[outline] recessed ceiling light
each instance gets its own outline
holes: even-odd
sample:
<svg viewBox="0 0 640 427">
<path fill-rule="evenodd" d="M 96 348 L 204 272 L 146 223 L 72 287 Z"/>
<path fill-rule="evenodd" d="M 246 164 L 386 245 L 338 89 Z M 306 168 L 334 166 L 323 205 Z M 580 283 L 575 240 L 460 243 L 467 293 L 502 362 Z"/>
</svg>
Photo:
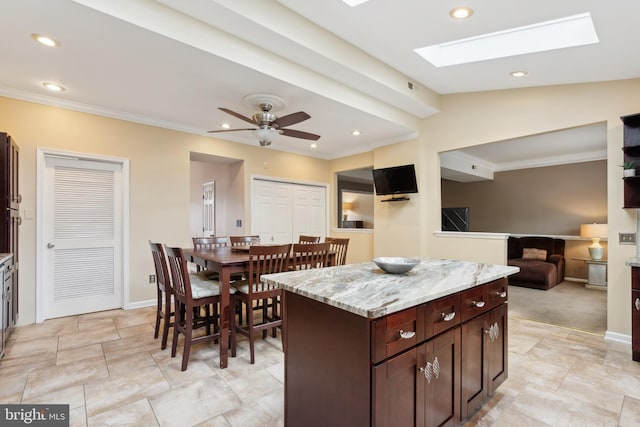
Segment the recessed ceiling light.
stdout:
<svg viewBox="0 0 640 427">
<path fill-rule="evenodd" d="M 369 0 L 342 0 L 343 2 L 352 7 L 359 5 Z"/>
<path fill-rule="evenodd" d="M 42 44 L 49 47 L 55 47 L 59 46 L 59 42 L 58 42 L 54 39 L 50 37 L 34 33 L 31 36 L 33 39 Z"/>
<path fill-rule="evenodd" d="M 353 130 L 352 133 L 352 135 L 357 136 L 361 135 L 361 132 L 358 130 Z"/>
<path fill-rule="evenodd" d="M 42 84 L 44 85 L 43 86 L 51 91 L 58 92 L 64 91 L 66 89 L 58 84 L 46 82 Z"/>
<path fill-rule="evenodd" d="M 449 13 L 452 18 L 457 19 L 465 19 L 473 15 L 473 9 L 466 7 L 458 7 L 453 9 L 449 12 Z"/>
<path fill-rule="evenodd" d="M 589 12 L 581 14 L 477 36 L 415 49 L 414 51 L 435 66 L 440 67 L 481 61 L 525 54 L 598 43 L 598 38 Z"/>
<path fill-rule="evenodd" d="M 317 144 L 315 143 L 311 143 L 310 146 L 310 148 L 317 148 Z"/>
<path fill-rule="evenodd" d="M 220 126 L 221 128 L 226 129 L 230 129 L 231 127 L 232 126 L 228 123 L 222 123 Z"/>
<path fill-rule="evenodd" d="M 510 73 L 511 76 L 516 77 L 523 77 L 529 74 L 527 73 L 529 72 L 521 70 L 519 71 L 514 71 Z"/>
</svg>

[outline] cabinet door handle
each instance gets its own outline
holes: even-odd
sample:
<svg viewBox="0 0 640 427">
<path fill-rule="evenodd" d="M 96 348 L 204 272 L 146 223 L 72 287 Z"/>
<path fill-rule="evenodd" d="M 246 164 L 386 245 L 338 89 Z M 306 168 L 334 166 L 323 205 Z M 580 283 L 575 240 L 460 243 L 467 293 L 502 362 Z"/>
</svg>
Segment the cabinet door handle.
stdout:
<svg viewBox="0 0 640 427">
<path fill-rule="evenodd" d="M 636 298 L 635 302 L 635 306 L 636 310 L 640 311 L 640 298 Z"/>
<path fill-rule="evenodd" d="M 507 292 L 505 291 L 496 291 L 496 296 L 500 297 L 501 298 L 506 298 L 507 296 Z"/>
<path fill-rule="evenodd" d="M 439 376 L 440 371 L 440 367 L 439 362 L 437 356 L 436 356 L 432 365 L 432 369 L 434 374 L 435 379 L 437 380 Z"/>
<path fill-rule="evenodd" d="M 404 339 L 409 339 L 414 337 L 415 335 L 415 331 L 406 331 L 400 330 L 399 333 L 401 338 Z"/>
<path fill-rule="evenodd" d="M 450 312 L 452 313 L 442 313 L 441 315 L 443 320 L 447 322 L 453 320 L 455 316 L 456 313 L 454 312 Z"/>
<path fill-rule="evenodd" d="M 426 362 L 425 366 L 419 368 L 419 371 L 423 373 L 428 383 L 430 383 L 433 374 L 432 371 L 432 365 L 430 362 Z"/>
<path fill-rule="evenodd" d="M 484 307 L 485 303 L 484 301 L 472 301 L 472 306 L 474 306 L 478 308 L 480 308 Z"/>
<path fill-rule="evenodd" d="M 489 327 L 489 329 L 485 329 L 484 332 L 485 334 L 489 335 L 490 342 L 494 342 L 497 338 L 499 334 L 499 328 L 496 322 Z"/>
</svg>

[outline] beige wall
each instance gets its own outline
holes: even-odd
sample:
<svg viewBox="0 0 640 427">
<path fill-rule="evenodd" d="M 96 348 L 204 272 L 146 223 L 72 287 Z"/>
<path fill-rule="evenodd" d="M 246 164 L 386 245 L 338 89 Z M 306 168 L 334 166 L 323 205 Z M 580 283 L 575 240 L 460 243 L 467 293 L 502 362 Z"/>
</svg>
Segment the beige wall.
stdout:
<svg viewBox="0 0 640 427">
<path fill-rule="evenodd" d="M 496 141 L 599 122 L 607 122 L 608 165 L 607 170 L 607 189 L 609 236 L 608 257 L 608 334 L 630 335 L 630 268 L 624 264 L 627 258 L 635 256 L 637 247 L 620 245 L 616 241 L 618 232 L 636 232 L 636 210 L 622 208 L 622 182 L 618 165 L 622 163 L 622 123 L 618 117 L 640 111 L 640 79 L 624 81 L 498 91 L 443 96 L 440 113 L 423 121 L 420 132 L 421 184 L 431 189 L 420 202 L 425 214 L 421 215 L 420 234 L 427 255 L 442 256 L 458 253 L 456 247 L 470 259 L 482 261 L 505 260 L 504 246 L 490 242 L 485 247 L 470 239 L 442 237 L 433 233 L 440 228 L 439 152 Z M 376 216 L 376 225 L 384 226 Z"/>
<path fill-rule="evenodd" d="M 280 152 L 273 149 L 227 142 L 207 137 L 189 134 L 32 103 L 0 97 L 0 128 L 14 137 L 20 147 L 20 189 L 23 196 L 22 211 L 36 208 L 36 147 L 125 158 L 130 159 L 130 238 L 129 275 L 130 289 L 128 300 L 133 304 L 146 302 L 155 298 L 155 285 L 148 284 L 148 275 L 154 272 L 147 241 L 152 240 L 172 245 L 190 246 L 190 151 L 243 160 L 243 165 L 230 180 L 230 188 L 244 196 L 246 229 L 250 229 L 250 195 L 249 188 L 252 175 L 273 176 L 320 182 L 331 182 L 329 161 Z M 35 295 L 36 219 L 24 220 L 20 230 L 20 325 L 35 322 Z"/>
<path fill-rule="evenodd" d="M 421 174 L 421 166 L 416 155 L 419 149 L 418 139 L 379 148 L 374 151 L 374 169 L 407 164 L 415 164 L 416 174 L 418 181 L 418 193 L 407 195 L 411 200 L 394 202 L 381 202 L 382 200 L 390 198 L 390 196 L 376 196 L 374 204 L 374 245 L 373 250 L 375 256 L 416 256 L 421 254 L 420 247 L 420 200 L 429 197 L 431 190 L 428 186 L 422 185 Z"/>
</svg>

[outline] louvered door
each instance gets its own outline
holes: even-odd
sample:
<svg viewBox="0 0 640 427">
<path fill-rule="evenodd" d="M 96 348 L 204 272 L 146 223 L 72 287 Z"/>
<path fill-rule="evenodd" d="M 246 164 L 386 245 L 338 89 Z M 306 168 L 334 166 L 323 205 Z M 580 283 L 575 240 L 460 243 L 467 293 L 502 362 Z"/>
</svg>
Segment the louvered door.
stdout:
<svg viewBox="0 0 640 427">
<path fill-rule="evenodd" d="M 44 225 L 45 249 L 44 263 L 45 319 L 122 307 L 122 222 L 121 165 L 113 163 L 46 157 L 44 207 L 45 218 L 41 221 Z"/>
</svg>

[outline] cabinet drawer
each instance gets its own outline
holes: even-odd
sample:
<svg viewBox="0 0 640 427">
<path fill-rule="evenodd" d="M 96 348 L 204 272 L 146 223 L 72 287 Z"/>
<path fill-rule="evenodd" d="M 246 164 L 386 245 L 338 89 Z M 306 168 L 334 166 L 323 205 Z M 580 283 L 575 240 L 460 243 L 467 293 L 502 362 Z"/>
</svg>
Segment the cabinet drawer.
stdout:
<svg viewBox="0 0 640 427">
<path fill-rule="evenodd" d="M 468 320 L 489 310 L 490 307 L 488 303 L 486 289 L 486 285 L 482 285 L 466 290 L 461 293 L 461 321 L 463 322 Z"/>
<path fill-rule="evenodd" d="M 502 304 L 507 301 L 508 293 L 508 280 L 505 278 L 491 282 L 484 286 L 486 290 L 487 294 L 487 303 L 490 309 L 494 308 Z"/>
<path fill-rule="evenodd" d="M 381 361 L 415 345 L 424 338 L 418 336 L 416 318 L 416 307 L 392 314 L 384 318 L 375 320 L 372 327 L 372 361 L 376 363 Z"/>
<path fill-rule="evenodd" d="M 454 294 L 428 303 L 418 308 L 418 334 L 426 339 L 428 339 L 445 331 L 459 324 L 461 320 L 460 301 L 460 294 Z M 424 325 L 424 332 L 420 329 Z"/>
</svg>

